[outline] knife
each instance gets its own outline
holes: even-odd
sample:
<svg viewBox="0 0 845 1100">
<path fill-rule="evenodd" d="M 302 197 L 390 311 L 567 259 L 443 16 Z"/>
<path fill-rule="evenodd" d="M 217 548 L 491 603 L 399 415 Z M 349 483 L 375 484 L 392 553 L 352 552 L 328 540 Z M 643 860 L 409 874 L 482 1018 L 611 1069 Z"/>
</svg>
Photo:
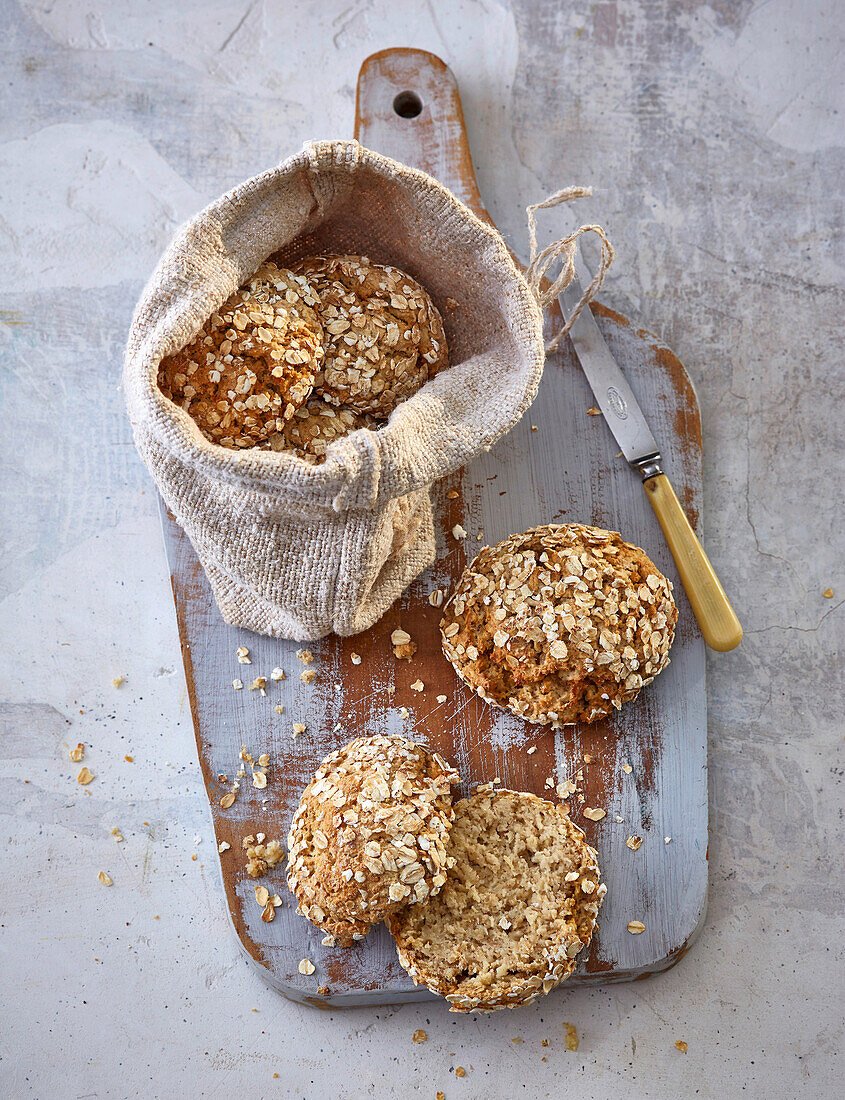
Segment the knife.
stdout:
<svg viewBox="0 0 845 1100">
<path fill-rule="evenodd" d="M 717 651 L 729 651 L 739 645 L 743 634 L 742 627 L 708 558 L 692 528 L 662 467 L 659 449 L 636 399 L 605 341 L 589 307 L 585 305 L 570 328 L 569 336 L 602 414 L 629 464 L 641 475 L 646 494 L 664 533 L 706 644 Z M 581 284 L 588 286 L 592 279 L 578 253 L 575 262 L 576 275 L 558 299 L 566 320 L 570 317 L 582 296 Z"/>
</svg>

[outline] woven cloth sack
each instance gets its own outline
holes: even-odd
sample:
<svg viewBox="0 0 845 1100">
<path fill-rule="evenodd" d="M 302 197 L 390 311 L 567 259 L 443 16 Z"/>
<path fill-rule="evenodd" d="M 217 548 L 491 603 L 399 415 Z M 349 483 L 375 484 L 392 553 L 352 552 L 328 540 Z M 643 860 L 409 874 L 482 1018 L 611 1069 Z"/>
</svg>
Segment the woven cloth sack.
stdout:
<svg viewBox="0 0 845 1100">
<path fill-rule="evenodd" d="M 518 421 L 536 395 L 544 360 L 541 308 L 495 229 L 483 222 L 432 177 L 348 141 L 307 143 L 301 152 L 222 196 L 180 229 L 153 274 L 135 311 L 125 359 L 124 388 L 136 444 L 166 503 L 192 541 L 226 622 L 266 634 L 299 639 L 354 634 L 373 624 L 421 571 L 435 561 L 430 486 L 495 443 Z M 317 253 L 358 253 L 407 271 L 429 292 L 444 318 L 451 365 L 395 410 L 380 431 L 359 430 L 329 445 L 324 464 L 312 464 L 291 452 L 225 449 L 206 440 L 188 414 L 165 398 L 156 385 L 160 361 L 192 340 L 208 317 L 270 256 L 283 266 Z M 459 304 L 446 309 L 447 297 Z"/>
</svg>

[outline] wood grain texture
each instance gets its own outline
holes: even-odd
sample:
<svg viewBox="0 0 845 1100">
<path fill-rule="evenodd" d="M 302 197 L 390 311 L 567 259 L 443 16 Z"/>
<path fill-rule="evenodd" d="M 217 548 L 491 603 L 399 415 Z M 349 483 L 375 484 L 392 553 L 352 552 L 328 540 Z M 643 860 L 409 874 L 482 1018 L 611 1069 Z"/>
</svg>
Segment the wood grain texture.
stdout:
<svg viewBox="0 0 845 1100">
<path fill-rule="evenodd" d="M 371 631 L 351 639 L 330 638 L 311 644 L 317 678 L 311 686 L 300 682 L 299 644 L 255 635 L 223 624 L 193 549 L 165 511 L 163 521 L 195 732 L 217 838 L 232 847 L 220 857 L 227 902 L 238 940 L 269 982 L 291 999 L 322 1006 L 418 1000 L 430 995 L 415 988 L 397 963 L 391 939 L 381 927 L 352 950 L 324 948 L 321 934 L 285 905 L 264 925 L 239 850 L 242 836 L 258 831 L 283 838 L 302 789 L 324 755 L 354 735 L 389 731 L 404 732 L 442 751 L 471 783 L 499 776 L 505 785 L 546 795 L 545 778 L 573 778 L 583 766 L 586 804 L 608 810 L 599 824 L 577 818 L 597 848 L 609 891 L 590 954 L 572 984 L 624 981 L 670 967 L 689 949 L 703 917 L 707 886 L 707 812 L 704 647 L 655 518 L 637 480 L 621 457 L 602 418 L 586 415 L 594 400 L 569 347 L 548 362 L 538 398 L 526 418 L 487 455 L 433 489 L 438 545 L 437 561 Z M 644 548 L 675 583 L 680 620 L 669 669 L 614 720 L 556 734 L 488 707 L 461 684 L 439 651 L 438 612 L 426 602 L 431 589 L 452 587 L 467 559 L 483 545 L 538 523 L 580 521 L 613 528 Z M 442 61 L 423 51 L 393 50 L 374 55 L 362 67 L 358 88 L 356 135 L 363 144 L 434 174 L 484 218 L 454 79 Z M 680 362 L 664 344 L 611 310 L 596 305 L 593 313 L 650 420 L 682 503 L 695 527 L 701 510 L 701 439 L 697 400 Z M 218 803 L 226 788 L 217 775 L 234 776 L 241 744 L 272 756 L 268 789 L 257 792 L 245 782 L 236 805 L 224 812 Z M 420 647 L 411 663 L 395 661 L 388 638 L 401 624 Z M 394 96 L 411 89 L 424 105 L 417 119 L 400 118 L 393 109 Z M 249 682 L 256 674 L 268 677 L 267 697 L 231 686 L 235 676 Z M 265 881 L 290 901 L 281 870 Z M 234 652 L 239 645 L 250 647 L 252 665 L 239 666 Z M 298 962 L 306 956 L 318 967 L 310 978 L 298 974 Z M 645 933 L 632 937 L 625 928 L 632 918 L 644 921 Z M 465 544 L 449 532 L 459 522 L 470 532 Z M 631 833 L 645 837 L 636 853 L 624 845 Z M 288 674 L 278 685 L 268 679 L 277 664 Z M 290 728 L 300 720 L 308 732 L 293 741 Z M 420 695 L 409 688 L 418 677 L 426 686 Z"/>
</svg>

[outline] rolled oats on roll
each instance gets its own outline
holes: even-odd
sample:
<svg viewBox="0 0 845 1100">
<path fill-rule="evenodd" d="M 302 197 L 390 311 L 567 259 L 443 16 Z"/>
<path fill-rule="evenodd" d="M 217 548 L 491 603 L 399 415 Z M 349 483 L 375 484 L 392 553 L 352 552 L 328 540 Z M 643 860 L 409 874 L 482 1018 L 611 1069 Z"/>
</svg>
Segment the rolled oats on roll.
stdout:
<svg viewBox="0 0 845 1100">
<path fill-rule="evenodd" d="M 461 678 L 485 700 L 508 710 L 530 722 L 560 726 L 598 721 L 634 697 L 667 666 L 678 614 L 672 595 L 672 584 L 641 550 L 614 532 L 579 524 L 538 526 L 483 550 L 465 571 L 445 607 L 441 627 L 443 650 Z"/>
<path fill-rule="evenodd" d="M 459 778 L 439 754 L 400 736 L 376 736 L 357 739 L 327 756 L 304 791 L 289 832 L 288 885 L 299 902 L 297 912 L 344 944 L 363 938 L 372 926 L 399 909 L 429 899 L 442 888 L 450 861 L 446 853 L 446 840 L 453 816 L 451 786 Z"/>
</svg>

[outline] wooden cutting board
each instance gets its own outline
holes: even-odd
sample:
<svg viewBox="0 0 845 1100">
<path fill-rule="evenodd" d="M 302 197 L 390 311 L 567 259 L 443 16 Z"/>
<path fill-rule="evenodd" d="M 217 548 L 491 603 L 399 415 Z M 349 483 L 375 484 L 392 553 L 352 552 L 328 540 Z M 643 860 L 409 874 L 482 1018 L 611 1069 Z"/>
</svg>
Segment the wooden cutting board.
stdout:
<svg viewBox="0 0 845 1100">
<path fill-rule="evenodd" d="M 259 831 L 283 839 L 302 790 L 325 754 L 355 736 L 393 730 L 423 740 L 452 760 L 469 783 L 500 777 L 505 786 L 549 796 L 546 779 L 577 778 L 588 805 L 608 810 L 600 823 L 583 819 L 576 801 L 572 811 L 597 849 L 608 893 L 591 949 L 572 985 L 629 980 L 671 967 L 689 950 L 703 919 L 707 890 L 707 780 L 704 646 L 652 509 L 601 417 L 588 415 L 594 400 L 569 345 L 548 361 L 538 397 L 523 421 L 488 454 L 433 488 L 438 559 L 373 629 L 351 639 L 288 642 L 229 627 L 222 620 L 189 540 L 163 508 L 163 525 L 197 745 L 218 841 L 232 846 L 219 856 L 227 906 L 245 954 L 273 986 L 292 1000 L 323 1006 L 400 1002 L 431 997 L 415 987 L 398 964 L 391 938 L 382 926 L 352 949 L 322 947 L 322 933 L 294 913 L 281 866 L 263 881 L 286 900 L 272 923 L 263 923 L 240 848 L 242 836 Z M 538 523 L 580 521 L 618 530 L 645 550 L 674 583 L 681 616 L 668 670 L 611 721 L 555 733 L 493 709 L 464 688 L 439 650 L 439 612 L 426 601 L 433 588 L 449 589 L 476 550 Z M 396 48 L 367 58 L 359 74 L 355 136 L 366 146 L 430 172 L 484 219 L 454 77 L 442 61 L 423 51 Z M 697 399 L 682 365 L 663 343 L 613 311 L 594 304 L 593 311 L 662 445 L 667 470 L 694 526 L 699 526 L 701 504 L 701 436 Z M 218 805 L 227 788 L 217 775 L 235 776 L 242 744 L 255 756 L 268 751 L 272 761 L 266 790 L 253 790 L 248 771 L 238 799 L 229 810 Z M 389 634 L 401 624 L 419 645 L 412 662 L 395 660 Z M 307 643 L 317 679 L 307 686 L 296 651 Z M 236 677 L 248 684 L 258 675 L 267 677 L 267 694 L 231 688 Z M 632 918 L 645 923 L 645 932 L 634 937 L 625 927 Z M 252 664 L 238 664 L 237 647 L 248 646 Z M 465 543 L 450 535 L 457 522 L 470 533 Z M 313 976 L 298 973 L 304 957 L 316 964 Z M 639 851 L 625 846 L 630 834 L 644 837 Z M 292 740 L 292 723 L 303 722 L 308 731 Z M 282 683 L 269 679 L 276 665 L 288 674 Z M 426 687 L 421 694 L 409 688 L 419 678 Z"/>
</svg>

